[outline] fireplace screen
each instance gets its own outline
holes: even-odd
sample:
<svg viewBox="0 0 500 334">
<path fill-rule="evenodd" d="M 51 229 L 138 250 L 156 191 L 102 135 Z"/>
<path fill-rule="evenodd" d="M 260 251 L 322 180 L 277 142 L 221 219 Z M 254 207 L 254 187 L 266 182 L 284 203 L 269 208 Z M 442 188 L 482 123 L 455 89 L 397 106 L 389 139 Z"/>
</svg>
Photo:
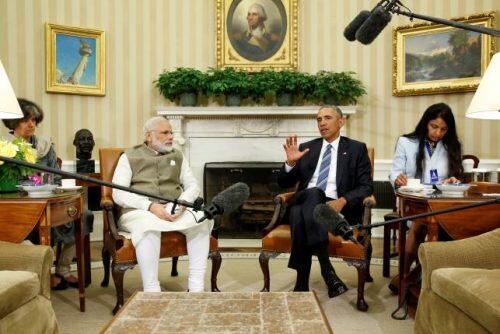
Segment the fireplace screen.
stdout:
<svg viewBox="0 0 500 334">
<path fill-rule="evenodd" d="M 260 231 L 270 222 L 274 209 L 274 204 L 273 199 L 277 194 L 286 192 L 292 190 L 280 188 L 277 183 L 277 176 L 283 163 L 281 162 L 213 162 L 211 163 L 206 163 L 204 169 L 204 197 L 206 202 L 210 203 L 212 198 L 221 191 L 235 183 L 240 182 L 246 183 L 250 189 L 250 197 L 240 208 L 231 214 L 216 218 L 217 233 L 220 238 L 260 238 Z"/>
</svg>

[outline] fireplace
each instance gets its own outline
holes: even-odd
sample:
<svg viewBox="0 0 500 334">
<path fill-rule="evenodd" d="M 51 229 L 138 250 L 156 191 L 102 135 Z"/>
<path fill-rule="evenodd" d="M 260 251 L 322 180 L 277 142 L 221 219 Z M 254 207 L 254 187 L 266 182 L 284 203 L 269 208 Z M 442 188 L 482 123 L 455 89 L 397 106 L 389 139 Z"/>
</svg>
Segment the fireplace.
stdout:
<svg viewBox="0 0 500 334">
<path fill-rule="evenodd" d="M 244 182 L 250 187 L 250 197 L 240 208 L 231 214 L 216 218 L 216 226 L 218 226 L 218 236 L 224 238 L 261 238 L 260 232 L 270 221 L 274 211 L 274 204 L 273 200 L 276 195 L 283 192 L 291 191 L 291 189 L 284 189 L 279 187 L 277 183 L 277 176 L 283 163 L 281 162 L 211 162 L 205 164 L 204 171 L 204 197 L 207 203 L 218 193 L 233 184 L 239 182 Z"/>
</svg>

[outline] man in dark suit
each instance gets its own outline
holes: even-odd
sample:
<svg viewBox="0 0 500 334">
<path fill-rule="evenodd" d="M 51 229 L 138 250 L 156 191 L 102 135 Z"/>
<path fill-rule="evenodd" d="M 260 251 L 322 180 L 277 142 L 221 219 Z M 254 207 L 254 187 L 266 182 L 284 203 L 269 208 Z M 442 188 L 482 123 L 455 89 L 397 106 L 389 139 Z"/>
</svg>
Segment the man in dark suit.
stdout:
<svg viewBox="0 0 500 334">
<path fill-rule="evenodd" d="M 337 276 L 330 262 L 328 254 L 328 236 L 327 231 L 313 220 L 313 211 L 316 205 L 327 202 L 334 210 L 343 214 L 352 225 L 361 222 L 363 210 L 363 199 L 373 193 L 373 187 L 371 175 L 371 165 L 365 144 L 348 138 L 340 136 L 340 129 L 344 124 L 345 120 L 340 109 L 335 106 L 322 106 L 318 112 L 317 117 L 317 124 L 321 137 L 297 146 L 297 136 L 288 137 L 284 146 L 287 158 L 286 162 L 278 176 L 278 184 L 283 188 L 292 187 L 298 183 L 297 192 L 288 204 L 286 214 L 291 225 L 292 243 L 292 249 L 288 267 L 297 270 L 297 279 L 294 291 L 308 291 L 312 255 L 317 255 L 321 268 L 321 272 L 327 286 L 330 298 L 341 294 L 347 291 L 347 287 Z"/>
</svg>

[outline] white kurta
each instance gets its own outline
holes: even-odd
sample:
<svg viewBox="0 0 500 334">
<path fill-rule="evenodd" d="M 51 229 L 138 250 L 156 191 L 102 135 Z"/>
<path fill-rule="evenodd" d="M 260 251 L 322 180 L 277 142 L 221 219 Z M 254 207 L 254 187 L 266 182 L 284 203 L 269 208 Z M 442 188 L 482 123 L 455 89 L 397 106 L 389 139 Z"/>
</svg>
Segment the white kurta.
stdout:
<svg viewBox="0 0 500 334">
<path fill-rule="evenodd" d="M 186 230 L 201 227 L 196 221 L 203 217 L 203 212 L 195 212 L 188 208 L 179 218 L 172 222 L 161 219 L 148 210 L 151 202 L 147 197 L 113 188 L 113 201 L 124 208 L 132 208 L 137 209 L 123 214 L 118 221 L 118 226 L 121 234 L 130 239 L 135 246 L 139 243 L 145 231 L 160 231 L 164 232 L 173 231 L 178 231 L 185 234 Z M 183 201 L 192 202 L 196 199 L 200 192 L 197 182 L 185 158 L 183 157 L 180 176 L 180 181 L 183 187 L 183 191 L 178 199 Z M 119 160 L 113 176 L 113 183 L 127 187 L 130 186 L 132 178 L 132 170 L 126 154 L 122 154 Z M 210 229 L 213 227 L 213 220 L 206 220 L 201 224 L 210 224 Z M 170 203 L 166 205 L 166 209 L 170 213 L 171 205 Z"/>
</svg>

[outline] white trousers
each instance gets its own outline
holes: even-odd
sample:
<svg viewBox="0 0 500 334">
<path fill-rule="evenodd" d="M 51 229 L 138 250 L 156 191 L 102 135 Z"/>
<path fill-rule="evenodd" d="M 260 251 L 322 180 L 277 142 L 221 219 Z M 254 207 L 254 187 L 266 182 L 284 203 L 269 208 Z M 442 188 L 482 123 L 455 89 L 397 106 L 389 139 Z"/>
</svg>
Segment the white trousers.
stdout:
<svg viewBox="0 0 500 334">
<path fill-rule="evenodd" d="M 136 256 L 140 268 L 144 291 L 149 292 L 161 292 L 158 277 L 158 270 L 161 242 L 161 231 L 178 231 L 186 236 L 189 265 L 188 287 L 190 292 L 200 292 L 204 291 L 204 279 L 209 249 L 210 237 L 210 233 L 213 226 L 213 220 L 207 220 L 200 224 L 197 224 L 194 217 L 198 220 L 203 216 L 203 212 L 193 212 L 186 210 L 175 222 L 169 222 L 161 219 L 150 212 L 142 210 L 134 210 L 123 215 L 118 222 L 121 230 L 130 233 L 130 237 L 136 249 Z"/>
</svg>

